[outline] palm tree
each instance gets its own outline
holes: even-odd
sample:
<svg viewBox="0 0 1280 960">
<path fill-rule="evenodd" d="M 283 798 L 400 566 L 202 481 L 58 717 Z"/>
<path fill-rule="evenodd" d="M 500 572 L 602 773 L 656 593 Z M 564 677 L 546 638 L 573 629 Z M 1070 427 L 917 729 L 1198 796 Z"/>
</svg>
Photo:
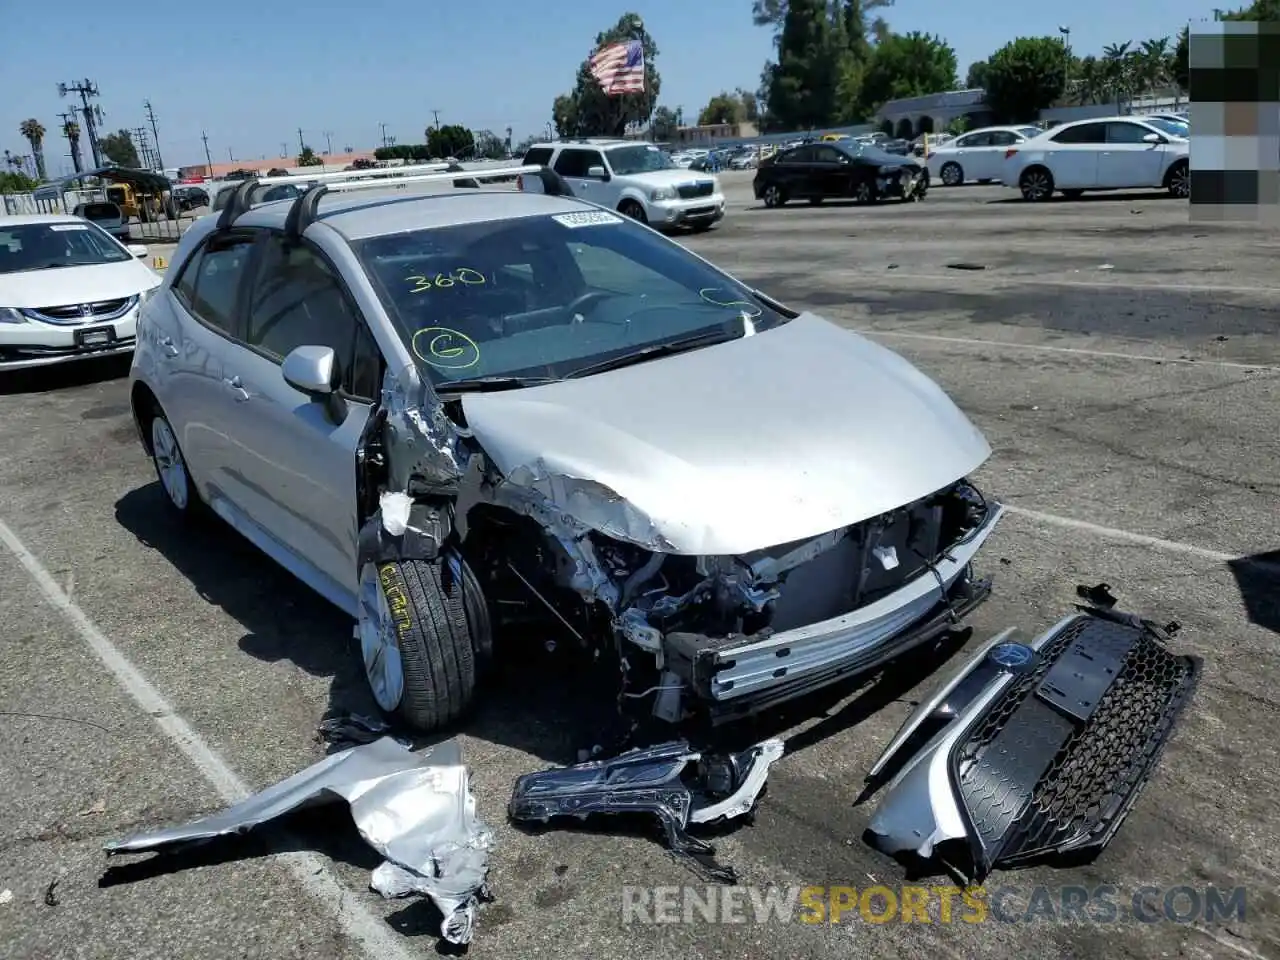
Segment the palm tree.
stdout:
<svg viewBox="0 0 1280 960">
<path fill-rule="evenodd" d="M 1074 98 L 1077 104 L 1082 106 L 1095 104 L 1099 101 L 1105 89 L 1105 85 L 1100 64 L 1096 57 L 1089 55 L 1081 58 L 1074 71 L 1073 90 Z"/>
<path fill-rule="evenodd" d="M 1140 53 L 1144 92 L 1150 94 L 1162 92 L 1173 83 L 1170 68 L 1170 38 L 1166 37 L 1143 41 Z"/>
<path fill-rule="evenodd" d="M 43 150 L 43 139 L 47 129 L 36 119 L 32 118 L 23 121 L 20 125 L 20 134 L 30 142 L 38 179 L 42 181 L 47 180 Z"/>
<path fill-rule="evenodd" d="M 74 169 L 77 174 L 82 172 L 82 164 L 79 147 L 79 140 L 81 132 L 79 124 L 73 120 L 68 120 L 63 127 L 63 133 L 69 143 L 72 162 Z"/>
<path fill-rule="evenodd" d="M 1131 48 L 1131 41 L 1120 44 L 1114 44 L 1104 47 L 1102 64 L 1110 101 L 1114 101 L 1118 113 L 1123 112 L 1123 104 L 1132 94 L 1135 55 Z"/>
</svg>

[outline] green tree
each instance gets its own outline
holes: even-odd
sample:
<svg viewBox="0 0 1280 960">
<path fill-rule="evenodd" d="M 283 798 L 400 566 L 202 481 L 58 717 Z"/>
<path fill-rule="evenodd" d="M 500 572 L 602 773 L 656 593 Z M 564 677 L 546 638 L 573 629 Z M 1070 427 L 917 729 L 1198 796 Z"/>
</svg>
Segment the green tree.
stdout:
<svg viewBox="0 0 1280 960">
<path fill-rule="evenodd" d="M 711 98 L 706 106 L 699 112 L 698 125 L 724 124 L 733 124 L 742 122 L 745 117 L 745 111 L 741 100 L 738 96 L 723 91 Z"/>
<path fill-rule="evenodd" d="M 427 146 L 431 156 L 443 158 L 450 157 L 456 158 L 469 156 L 475 147 L 475 137 L 471 130 L 463 126 L 454 124 L 434 128 L 427 131 Z"/>
<path fill-rule="evenodd" d="M 970 65 L 966 74 L 965 87 L 968 89 L 985 89 L 986 77 L 988 66 L 988 61 L 979 61 Z"/>
<path fill-rule="evenodd" d="M 938 37 L 913 32 L 908 34 L 891 34 L 876 45 L 862 80 L 862 104 L 865 113 L 871 114 L 886 101 L 947 91 L 955 87 L 957 64 L 954 50 Z"/>
<path fill-rule="evenodd" d="M 997 117 L 1006 122 L 1026 123 L 1035 120 L 1039 111 L 1053 104 L 1064 92 L 1066 69 L 1066 48 L 1060 39 L 1045 37 L 1020 37 L 1004 46 L 989 58 L 986 76 L 986 103 Z"/>
<path fill-rule="evenodd" d="M 296 158 L 296 166 L 300 167 L 323 166 L 323 161 L 314 151 L 309 145 L 304 145 Z"/>
<path fill-rule="evenodd" d="M 959 136 L 969 129 L 970 122 L 968 115 L 961 115 L 950 121 L 946 128 L 946 132 L 954 136 Z"/>
<path fill-rule="evenodd" d="M 47 176 L 43 148 L 43 143 L 46 129 L 36 118 L 29 118 L 20 124 L 20 133 L 30 144 L 39 180 L 43 181 L 47 180 Z"/>
<path fill-rule="evenodd" d="M 1173 56 L 1172 75 L 1175 83 L 1184 94 L 1189 93 L 1189 27 L 1184 27 L 1180 34 Z"/>
<path fill-rule="evenodd" d="M 836 111 L 836 95 L 839 76 L 839 63 L 831 42 L 832 25 L 829 19 L 826 0 L 789 0 L 778 42 L 778 62 L 771 72 L 768 105 L 770 116 L 782 126 L 791 129 L 805 129 L 828 124 Z"/>
<path fill-rule="evenodd" d="M 39 186 L 39 182 L 26 174 L 18 171 L 6 171 L 0 170 L 0 194 L 9 193 L 25 193 L 32 192 Z"/>
<path fill-rule="evenodd" d="M 735 94 L 742 107 L 742 120 L 753 124 L 758 123 L 760 111 L 758 98 L 756 94 L 740 87 L 735 90 Z"/>
<path fill-rule="evenodd" d="M 589 70 L 590 57 L 584 60 L 578 70 L 574 90 L 555 99 L 552 110 L 553 122 L 559 136 L 619 136 L 623 134 L 629 121 L 648 121 L 660 93 L 661 79 L 656 67 L 658 50 L 652 38 L 643 28 L 640 16 L 627 11 L 610 29 L 597 34 L 593 53 L 606 45 L 633 39 L 642 39 L 645 62 L 645 88 L 643 92 L 608 96 Z"/>
<path fill-rule="evenodd" d="M 120 166 L 131 168 L 140 168 L 141 164 L 135 145 L 128 130 L 122 129 L 115 133 L 108 134 L 100 139 L 99 144 L 101 154 L 109 161 Z"/>
<path fill-rule="evenodd" d="M 1280 20 L 1280 0 L 1255 0 L 1255 2 L 1246 7 L 1221 15 L 1220 19 L 1227 21 L 1273 21 Z"/>
<path fill-rule="evenodd" d="M 494 160 L 506 158 L 506 145 L 504 140 L 492 131 L 482 130 L 475 134 L 474 156 L 478 158 Z"/>
<path fill-rule="evenodd" d="M 674 137 L 679 124 L 676 112 L 669 107 L 661 106 L 654 111 L 651 128 L 654 139 L 661 141 L 669 140 Z"/>
</svg>

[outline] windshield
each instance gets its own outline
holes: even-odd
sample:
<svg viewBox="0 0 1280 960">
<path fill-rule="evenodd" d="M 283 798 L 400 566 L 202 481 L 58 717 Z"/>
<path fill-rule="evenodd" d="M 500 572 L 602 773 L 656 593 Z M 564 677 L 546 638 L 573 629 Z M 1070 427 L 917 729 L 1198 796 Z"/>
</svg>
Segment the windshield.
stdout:
<svg viewBox="0 0 1280 960">
<path fill-rule="evenodd" d="M 1018 127 L 1016 132 L 1029 139 L 1040 135 L 1044 131 L 1037 127 L 1033 126 Z"/>
<path fill-rule="evenodd" d="M 669 169 L 673 166 L 667 156 L 656 146 L 629 146 L 608 151 L 608 160 L 614 174 L 622 176 L 652 171 Z"/>
<path fill-rule="evenodd" d="M 370 238 L 353 245 L 389 313 L 428 378 L 438 386 L 484 377 L 564 378 L 590 367 L 638 354 L 643 349 L 696 336 L 729 340 L 776 326 L 787 319 L 764 304 L 746 288 L 668 240 L 631 221 L 604 211 L 586 209 L 573 213 L 477 223 Z"/>
<path fill-rule="evenodd" d="M 25 224 L 0 228 L 0 274 L 16 273 L 26 271 L 111 263 L 131 260 L 131 255 L 97 226 L 88 223 L 54 222 Z"/>
<path fill-rule="evenodd" d="M 1164 118 L 1152 117 L 1145 117 L 1143 121 L 1166 134 L 1177 137 L 1185 138 L 1189 138 L 1189 125 Z"/>
</svg>

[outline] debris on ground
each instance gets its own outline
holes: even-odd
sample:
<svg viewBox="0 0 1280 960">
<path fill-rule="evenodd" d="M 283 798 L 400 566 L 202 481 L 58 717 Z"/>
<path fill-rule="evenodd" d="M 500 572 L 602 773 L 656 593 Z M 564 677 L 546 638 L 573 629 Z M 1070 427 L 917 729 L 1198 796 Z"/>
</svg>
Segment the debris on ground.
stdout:
<svg viewBox="0 0 1280 960">
<path fill-rule="evenodd" d="M 690 824 L 709 825 L 750 814 L 766 784 L 769 769 L 785 750 L 782 740 L 770 739 L 739 753 L 704 755 L 691 749 L 687 741 L 673 741 L 649 747 L 632 749 L 608 760 L 598 760 L 527 774 L 516 779 L 508 813 L 515 823 L 544 823 L 559 817 L 585 818 L 598 814 L 651 814 L 660 820 L 669 849 L 711 880 L 733 884 L 737 880 L 734 870 L 716 862 L 714 847 L 686 832 Z"/>
<path fill-rule="evenodd" d="M 951 269 L 969 271 L 981 271 L 986 269 L 986 265 L 970 262 L 955 262 L 946 264 L 946 268 Z"/>
<path fill-rule="evenodd" d="M 44 904 L 51 907 L 59 906 L 60 901 L 56 893 L 56 889 L 59 883 L 59 879 L 55 879 L 47 885 L 44 895 Z"/>
<path fill-rule="evenodd" d="M 388 899 L 417 893 L 429 897 L 442 912 L 441 937 L 453 944 L 468 944 L 472 939 L 477 901 L 487 896 L 486 882 L 492 834 L 478 817 L 458 742 L 452 739 L 417 753 L 392 738 L 386 737 L 332 755 L 285 780 L 218 813 L 182 827 L 169 828 L 106 845 L 107 854 L 172 849 L 225 836 L 239 835 L 302 807 L 340 798 L 347 801 L 359 835 L 387 861 L 372 872 L 371 887 Z"/>
<path fill-rule="evenodd" d="M 390 733 L 390 727 L 385 721 L 354 713 L 334 712 L 322 719 L 317 729 L 317 739 L 336 745 L 350 746 L 368 744 Z"/>
<path fill-rule="evenodd" d="M 13 894 L 11 889 L 5 889 L 0 892 L 0 905 L 6 905 L 11 902 L 13 898 Z"/>
<path fill-rule="evenodd" d="M 99 799 L 85 809 L 78 811 L 77 816 L 83 817 L 102 814 L 106 812 L 106 803 L 105 799 Z"/>
<path fill-rule="evenodd" d="M 1082 584 L 1076 586 L 1077 595 L 1092 605 L 1104 609 L 1112 609 L 1119 600 L 1111 592 L 1110 584 L 1104 583 L 1099 583 L 1093 586 Z"/>
</svg>

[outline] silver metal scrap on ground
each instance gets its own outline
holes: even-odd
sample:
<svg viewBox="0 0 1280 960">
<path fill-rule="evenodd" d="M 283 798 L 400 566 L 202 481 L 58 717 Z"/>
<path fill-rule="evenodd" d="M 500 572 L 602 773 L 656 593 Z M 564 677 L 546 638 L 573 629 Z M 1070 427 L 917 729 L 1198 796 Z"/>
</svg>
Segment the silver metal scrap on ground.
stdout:
<svg viewBox="0 0 1280 960">
<path fill-rule="evenodd" d="M 362 838 L 386 860 L 371 875 L 371 887 L 388 899 L 416 893 L 428 896 L 442 912 L 441 936 L 453 944 L 471 942 L 477 902 L 485 887 L 492 834 L 479 819 L 458 742 L 451 740 L 417 753 L 388 736 L 335 754 L 289 778 L 218 813 L 183 826 L 140 835 L 107 845 L 107 854 L 147 851 L 242 833 L 295 810 L 344 799 Z"/>
</svg>

